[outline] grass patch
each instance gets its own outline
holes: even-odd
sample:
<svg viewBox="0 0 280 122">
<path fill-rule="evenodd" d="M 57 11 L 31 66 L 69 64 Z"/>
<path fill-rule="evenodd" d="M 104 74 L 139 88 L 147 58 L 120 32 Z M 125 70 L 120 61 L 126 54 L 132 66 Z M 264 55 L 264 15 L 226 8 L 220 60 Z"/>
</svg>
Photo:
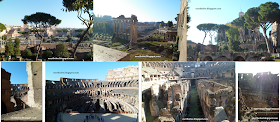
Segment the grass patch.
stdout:
<svg viewBox="0 0 280 122">
<path fill-rule="evenodd" d="M 123 44 L 119 42 L 115 42 L 117 43 L 112 43 L 112 47 L 117 46 L 119 46 Z"/>
<path fill-rule="evenodd" d="M 171 45 L 175 44 L 175 42 L 173 43 L 164 42 L 150 41 L 145 41 L 138 43 L 139 48 L 140 47 L 144 47 L 157 46 L 162 46 L 170 48 Z"/>
</svg>

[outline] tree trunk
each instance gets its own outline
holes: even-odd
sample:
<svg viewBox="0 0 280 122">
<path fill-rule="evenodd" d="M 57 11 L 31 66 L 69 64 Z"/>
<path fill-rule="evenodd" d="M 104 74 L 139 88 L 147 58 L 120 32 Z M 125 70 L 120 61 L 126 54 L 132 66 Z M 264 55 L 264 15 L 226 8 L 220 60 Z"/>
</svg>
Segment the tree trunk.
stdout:
<svg viewBox="0 0 280 122">
<path fill-rule="evenodd" d="M 90 25 L 83 34 L 79 41 L 77 43 L 74 50 L 73 54 L 73 58 L 75 58 L 77 50 L 77 49 L 79 45 L 82 41 L 84 38 L 86 34 L 89 30 L 91 26 L 92 25 Z"/>
<path fill-rule="evenodd" d="M 271 47 L 271 46 L 267 36 L 266 33 L 267 30 L 265 29 L 261 26 L 264 32 L 264 35 L 267 47 L 269 55 L 271 53 L 271 49 L 270 51 Z"/>
<path fill-rule="evenodd" d="M 39 43 L 39 48 L 37 52 L 36 59 L 36 61 L 38 61 L 38 57 L 41 49 L 41 45 L 43 40 L 43 36 L 39 34 L 39 32 L 36 33 L 41 37 L 40 45 Z"/>
<path fill-rule="evenodd" d="M 204 41 L 207 35 L 206 31 L 205 34 L 205 36 L 203 40 L 203 43 L 201 44 L 204 44 Z"/>
</svg>

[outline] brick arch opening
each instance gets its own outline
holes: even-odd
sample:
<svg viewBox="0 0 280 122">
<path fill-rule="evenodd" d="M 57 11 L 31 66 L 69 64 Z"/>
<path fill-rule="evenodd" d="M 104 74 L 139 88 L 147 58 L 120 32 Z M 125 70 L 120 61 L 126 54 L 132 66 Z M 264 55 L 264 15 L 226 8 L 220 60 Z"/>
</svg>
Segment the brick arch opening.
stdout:
<svg viewBox="0 0 280 122">
<path fill-rule="evenodd" d="M 210 56 L 205 56 L 202 61 L 213 61 L 213 58 Z"/>
<path fill-rule="evenodd" d="M 239 56 L 235 57 L 233 61 L 245 61 L 245 60 L 242 56 Z"/>
</svg>

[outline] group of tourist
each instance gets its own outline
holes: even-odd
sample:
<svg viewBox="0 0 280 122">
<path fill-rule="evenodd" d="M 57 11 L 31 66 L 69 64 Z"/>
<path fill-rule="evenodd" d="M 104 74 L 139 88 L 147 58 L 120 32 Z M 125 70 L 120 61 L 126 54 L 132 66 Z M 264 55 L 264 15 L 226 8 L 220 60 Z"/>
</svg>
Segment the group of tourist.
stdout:
<svg viewBox="0 0 280 122">
<path fill-rule="evenodd" d="M 98 121 L 99 122 L 104 122 L 104 118 L 100 117 L 99 116 L 90 114 L 90 115 L 85 116 L 84 118 L 84 122 L 88 122 L 88 120 L 93 119 L 97 119 Z"/>
</svg>

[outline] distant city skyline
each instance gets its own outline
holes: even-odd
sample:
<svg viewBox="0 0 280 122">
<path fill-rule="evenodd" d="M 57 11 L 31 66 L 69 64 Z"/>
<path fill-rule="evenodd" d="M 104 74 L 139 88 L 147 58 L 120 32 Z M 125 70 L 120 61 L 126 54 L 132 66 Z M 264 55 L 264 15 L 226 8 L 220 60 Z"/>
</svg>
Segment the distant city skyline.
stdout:
<svg viewBox="0 0 280 122">
<path fill-rule="evenodd" d="M 247 10 L 253 7 L 257 7 L 264 3 L 271 1 L 272 2 L 278 2 L 279 5 L 279 1 L 275 0 L 255 0 L 254 2 L 250 1 L 241 0 L 237 0 L 229 2 L 230 1 L 213 0 L 209 1 L 203 0 L 190 0 L 188 7 L 189 6 L 190 7 L 188 12 L 189 12 L 191 19 L 190 23 L 188 25 L 191 27 L 188 29 L 187 36 L 187 40 L 190 40 L 196 43 L 202 43 L 204 38 L 205 34 L 203 31 L 199 31 L 196 27 L 200 24 L 206 23 L 223 24 L 229 23 L 231 22 L 235 19 L 239 17 L 239 12 L 242 12 L 241 11 L 245 14 Z M 204 44 L 207 45 L 210 39 L 209 34 L 208 34 L 204 41 Z M 216 44 L 214 40 L 217 34 L 215 34 L 212 39 L 213 44 Z M 217 8 L 212 10 L 208 9 L 198 9 L 201 8 Z M 271 29 L 271 28 L 267 31 L 267 35 Z M 260 29 L 260 32 L 263 33 L 262 29 Z"/>
<path fill-rule="evenodd" d="M 132 14 L 137 16 L 138 22 L 159 22 L 164 21 L 166 24 L 168 21 L 172 21 L 174 23 L 172 24 L 177 23 L 175 19 L 180 12 L 180 6 L 181 0 L 171 0 L 173 1 L 167 0 L 94 0 L 94 12 L 96 16 L 99 15 L 103 16 L 106 15 L 112 16 L 114 18 L 118 17 L 123 14 L 126 18 L 131 17 Z"/>
<path fill-rule="evenodd" d="M 52 80 L 57 81 L 61 78 L 66 78 L 85 79 L 97 79 L 100 81 L 105 81 L 108 71 L 112 69 L 121 68 L 134 65 L 134 66 L 138 66 L 138 62 L 46 62 L 45 65 L 45 79 L 48 80 Z"/>
<path fill-rule="evenodd" d="M 61 24 L 58 25 L 59 28 L 86 28 L 86 26 L 81 24 L 82 23 L 77 17 L 78 12 L 66 12 L 62 11 L 63 6 L 62 1 L 63 0 L 39 0 L 41 1 L 35 0 L 3 0 L 0 4 L 0 16 L 1 14 L 0 23 L 1 23 L 5 25 L 12 26 L 19 26 L 23 27 L 23 22 L 20 20 L 23 19 L 25 15 L 29 15 L 34 14 L 37 12 L 42 12 L 50 14 L 58 19 L 62 20 Z M 84 16 L 85 18 L 89 16 Z"/>
</svg>

